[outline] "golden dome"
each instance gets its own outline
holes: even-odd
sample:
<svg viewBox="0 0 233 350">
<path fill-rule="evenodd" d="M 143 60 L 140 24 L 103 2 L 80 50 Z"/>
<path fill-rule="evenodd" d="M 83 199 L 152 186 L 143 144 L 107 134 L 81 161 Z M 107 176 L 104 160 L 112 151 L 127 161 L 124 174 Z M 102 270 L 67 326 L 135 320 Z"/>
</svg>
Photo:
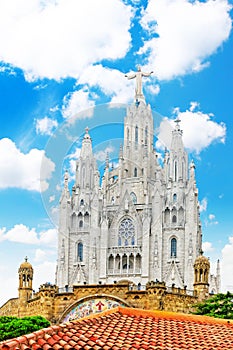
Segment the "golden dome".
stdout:
<svg viewBox="0 0 233 350">
<path fill-rule="evenodd" d="M 199 265 L 203 266 L 204 264 L 206 267 L 210 267 L 210 263 L 208 258 L 202 255 L 202 252 L 201 255 L 198 256 L 195 261 L 194 266 Z"/>
<path fill-rule="evenodd" d="M 24 268 L 31 269 L 32 269 L 32 265 L 28 262 L 28 259 L 29 258 L 25 257 L 25 261 L 21 263 L 20 268 L 21 269 L 26 269 Z"/>
</svg>

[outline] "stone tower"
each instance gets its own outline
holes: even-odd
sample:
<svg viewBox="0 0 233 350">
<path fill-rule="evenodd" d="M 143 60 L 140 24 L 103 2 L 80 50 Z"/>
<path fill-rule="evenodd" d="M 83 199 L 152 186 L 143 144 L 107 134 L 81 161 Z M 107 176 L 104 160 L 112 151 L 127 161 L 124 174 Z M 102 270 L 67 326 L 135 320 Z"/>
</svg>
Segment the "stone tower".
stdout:
<svg viewBox="0 0 233 350">
<path fill-rule="evenodd" d="M 92 149 L 92 142 L 88 129 L 83 137 L 81 153 L 76 166 L 76 178 L 71 191 L 68 186 L 68 174 L 65 173 L 63 190 L 60 203 L 59 242 L 56 281 L 60 291 L 68 291 L 74 284 L 112 283 L 126 279 L 141 288 L 149 281 L 158 281 L 165 282 L 167 286 L 185 287 L 189 290 L 193 290 L 194 276 L 194 263 L 201 250 L 202 242 L 201 224 L 199 215 L 198 192 L 195 177 L 195 166 L 193 162 L 188 163 L 188 154 L 184 148 L 179 120 L 175 120 L 170 149 L 165 152 L 163 165 L 159 163 L 154 145 L 153 118 L 150 106 L 146 102 L 141 89 L 141 76 L 148 76 L 152 73 L 144 73 L 140 71 L 129 77 L 138 79 L 134 102 L 127 108 L 124 124 L 124 138 L 123 145 L 120 149 L 118 166 L 110 170 L 108 156 L 101 184 L 99 180 L 100 176 Z"/>
<path fill-rule="evenodd" d="M 33 280 L 33 270 L 32 265 L 28 262 L 28 258 L 26 257 L 25 256 L 25 261 L 22 263 L 21 264 L 18 270 L 19 278 L 19 285 L 18 289 L 19 295 L 19 300 L 23 302 L 27 301 L 28 300 L 32 297 L 33 290 L 32 286 Z"/>
<path fill-rule="evenodd" d="M 208 296 L 209 292 L 209 279 L 210 263 L 208 259 L 201 254 L 195 261 L 194 266 L 195 275 L 194 286 L 194 290 L 196 291 L 197 295 L 200 300 L 204 299 Z"/>
</svg>

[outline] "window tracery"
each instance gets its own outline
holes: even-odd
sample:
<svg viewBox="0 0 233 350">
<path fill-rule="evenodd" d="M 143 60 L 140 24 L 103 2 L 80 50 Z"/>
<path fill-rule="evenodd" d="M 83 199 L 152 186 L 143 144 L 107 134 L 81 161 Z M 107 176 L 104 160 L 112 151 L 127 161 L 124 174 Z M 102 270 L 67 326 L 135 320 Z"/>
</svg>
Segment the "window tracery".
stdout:
<svg viewBox="0 0 233 350">
<path fill-rule="evenodd" d="M 129 218 L 127 218 L 122 220 L 119 227 L 118 238 L 118 243 L 119 245 L 128 246 L 129 244 L 134 245 L 135 239 L 135 228 L 133 224 L 133 221 Z"/>
</svg>

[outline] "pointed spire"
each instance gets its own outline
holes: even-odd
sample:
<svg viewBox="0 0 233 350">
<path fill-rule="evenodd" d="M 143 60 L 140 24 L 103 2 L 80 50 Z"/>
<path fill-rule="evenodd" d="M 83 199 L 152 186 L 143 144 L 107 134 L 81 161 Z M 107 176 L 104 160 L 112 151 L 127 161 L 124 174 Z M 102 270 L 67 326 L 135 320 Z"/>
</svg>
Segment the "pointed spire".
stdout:
<svg viewBox="0 0 233 350">
<path fill-rule="evenodd" d="M 64 174 L 64 188 L 67 189 L 68 189 L 69 174 L 67 170 L 66 170 Z"/>
<path fill-rule="evenodd" d="M 105 169 L 108 169 L 109 167 L 109 154 L 107 151 L 106 156 L 105 165 Z"/>
<path fill-rule="evenodd" d="M 120 144 L 119 157 L 119 159 L 122 159 L 123 157 L 123 148 L 122 144 Z"/>
<path fill-rule="evenodd" d="M 176 123 L 176 130 L 180 131 L 180 123 L 181 121 L 178 117 L 177 120 L 176 118 L 174 122 Z"/>
<path fill-rule="evenodd" d="M 183 150 L 184 148 L 183 144 L 182 137 L 183 132 L 180 127 L 180 118 L 179 120 L 178 118 L 174 120 L 175 124 L 176 124 L 174 130 L 172 132 L 172 136 L 171 149 L 176 151 Z"/>
<path fill-rule="evenodd" d="M 195 165 L 193 159 L 190 164 L 190 179 L 195 181 Z"/>
<path fill-rule="evenodd" d="M 83 138 L 81 152 L 80 157 L 85 158 L 89 155 L 92 154 L 92 143 L 91 138 L 89 134 L 89 129 L 87 126 L 85 129 L 85 133 Z"/>
</svg>

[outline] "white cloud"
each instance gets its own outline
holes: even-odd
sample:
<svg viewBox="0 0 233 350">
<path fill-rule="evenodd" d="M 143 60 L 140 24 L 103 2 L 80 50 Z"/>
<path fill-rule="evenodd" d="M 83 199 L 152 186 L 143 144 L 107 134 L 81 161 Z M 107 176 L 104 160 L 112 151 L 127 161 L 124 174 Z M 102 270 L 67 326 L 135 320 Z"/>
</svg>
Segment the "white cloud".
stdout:
<svg viewBox="0 0 233 350">
<path fill-rule="evenodd" d="M 210 220 L 214 220 L 215 219 L 215 215 L 213 214 L 209 214 L 209 216 L 208 216 Z"/>
<path fill-rule="evenodd" d="M 189 73 L 199 71 L 210 64 L 206 61 L 229 37 L 232 25 L 229 13 L 231 8 L 227 0 L 208 0 L 204 2 L 199 1 L 179 0 L 149 0 L 148 4 L 141 21 L 144 28 L 148 30 L 151 38 L 144 43 L 144 47 L 138 52 L 143 53 L 147 52 L 149 56 L 148 62 L 148 66 L 154 69 L 156 75 L 160 80 L 165 79 L 169 79 Z M 155 34 L 159 35 L 156 38 Z"/>
<path fill-rule="evenodd" d="M 147 86 L 148 91 L 152 94 L 154 95 L 158 95 L 160 91 L 160 86 L 158 84 L 154 85 L 151 84 Z"/>
<path fill-rule="evenodd" d="M 95 102 L 94 101 L 91 97 L 87 87 L 84 87 L 84 88 L 76 91 L 65 96 L 63 103 L 62 112 L 64 118 L 71 118 L 76 120 L 77 119 L 81 119 L 85 118 L 92 117 L 93 113 L 93 107 L 95 106 Z"/>
<path fill-rule="evenodd" d="M 177 116 L 181 121 L 181 127 L 183 131 L 183 141 L 186 148 L 197 153 L 198 154 L 204 149 L 214 142 L 219 142 L 224 143 L 226 134 L 226 127 L 224 123 L 218 123 L 212 120 L 213 116 L 211 113 L 204 113 L 195 109 L 194 108 L 194 103 L 192 103 L 190 109 L 185 111 L 186 112 L 177 111 Z"/>
<path fill-rule="evenodd" d="M 1 170 L 0 175 L 0 189 L 7 188 L 19 188 L 29 190 L 39 191 L 43 191 L 48 188 L 48 184 L 47 180 L 51 177 L 51 173 L 55 170 L 55 164 L 51 160 L 45 156 L 44 151 L 36 149 L 32 149 L 26 154 L 23 153 L 18 149 L 13 141 L 7 138 L 0 139 L 0 166 Z M 41 171 L 41 165 L 42 159 L 45 165 L 43 173 Z"/>
<path fill-rule="evenodd" d="M 55 282 L 55 275 L 56 263 L 52 261 L 45 260 L 43 263 L 37 265 L 33 265 L 34 272 L 33 285 L 34 290 L 36 290 L 37 291 L 40 285 L 47 282 L 54 284 Z"/>
<path fill-rule="evenodd" d="M 205 255 L 207 252 L 212 252 L 214 249 L 211 242 L 203 242 L 202 244 L 202 248 L 204 252 Z"/>
<path fill-rule="evenodd" d="M 221 269 L 221 275 L 222 289 L 225 293 L 227 290 L 232 291 L 233 291 L 233 273 L 232 275 L 233 267 L 233 236 L 229 236 L 229 242 L 224 246 L 222 250 Z"/>
<path fill-rule="evenodd" d="M 40 249 L 36 249 L 35 254 L 35 258 L 33 259 L 37 262 L 45 261 L 47 253 L 45 250 Z"/>
<path fill-rule="evenodd" d="M 199 204 L 199 208 L 200 212 L 203 212 L 207 210 L 207 206 L 208 202 L 207 203 L 207 198 L 203 198 Z"/>
<path fill-rule="evenodd" d="M 111 146 L 106 147 L 104 150 L 101 150 L 95 153 L 94 155 L 96 160 L 98 160 L 104 162 L 106 159 L 107 155 L 108 155 L 113 152 L 114 152 L 114 148 Z"/>
<path fill-rule="evenodd" d="M 49 118 L 47 116 L 41 119 L 36 119 L 36 132 L 37 134 L 46 135 L 52 135 L 52 134 L 54 130 L 58 125 L 57 121 L 53 119 Z"/>
<path fill-rule="evenodd" d="M 98 86 L 102 91 L 106 95 L 111 95 L 111 103 L 126 103 L 133 99 L 132 90 L 133 92 L 135 82 L 132 80 L 128 80 L 123 73 L 115 69 L 106 68 L 99 64 L 100 65 L 90 66 L 83 71 L 77 83 L 80 84 L 87 84 L 91 87 Z"/>
<path fill-rule="evenodd" d="M 66 157 L 69 159 L 69 164 L 67 168 L 69 173 L 69 180 L 73 180 L 75 179 L 76 169 L 76 163 L 77 159 L 79 159 L 81 151 L 81 148 L 77 147 L 76 147 L 74 151 Z"/>
<path fill-rule="evenodd" d="M 0 3 L 0 32 L 5 34 L 0 36 L 0 60 L 11 64 L 22 69 L 26 77 L 29 81 L 36 78 L 46 78 L 58 80 L 67 77 L 78 77 L 87 66 L 103 59 L 116 59 L 124 57 L 130 47 L 131 37 L 129 31 L 131 23 L 132 9 L 119 0 L 101 0 L 97 1 L 89 0 L 82 1 L 70 0 L 45 1 L 31 0 L 9 0 Z"/>
<path fill-rule="evenodd" d="M 178 107 L 174 108 L 174 114 L 180 121 L 180 126 L 183 131 L 183 141 L 184 145 L 190 152 L 194 152 L 198 154 L 203 150 L 215 142 L 219 142 L 224 143 L 226 135 L 226 127 L 224 123 L 218 123 L 213 120 L 213 114 L 209 113 L 205 113 L 197 110 L 198 104 L 197 102 L 191 102 L 190 108 L 182 113 Z M 161 143 L 168 148 L 170 148 L 172 135 L 171 131 L 174 126 L 174 121 L 164 117 L 160 125 L 160 129 L 158 134 L 158 138 L 160 142 L 159 147 Z"/>
<path fill-rule="evenodd" d="M 53 195 L 49 197 L 49 203 L 53 202 L 55 199 L 55 195 Z"/>
<path fill-rule="evenodd" d="M 7 241 L 33 245 L 43 245 L 47 246 L 56 247 L 57 243 L 57 230 L 55 229 L 49 229 L 44 231 L 38 232 L 37 233 L 35 228 L 31 229 L 23 224 L 17 224 L 12 228 L 6 231 L 6 228 L 1 228 L 0 231 L 0 241 Z"/>
</svg>

